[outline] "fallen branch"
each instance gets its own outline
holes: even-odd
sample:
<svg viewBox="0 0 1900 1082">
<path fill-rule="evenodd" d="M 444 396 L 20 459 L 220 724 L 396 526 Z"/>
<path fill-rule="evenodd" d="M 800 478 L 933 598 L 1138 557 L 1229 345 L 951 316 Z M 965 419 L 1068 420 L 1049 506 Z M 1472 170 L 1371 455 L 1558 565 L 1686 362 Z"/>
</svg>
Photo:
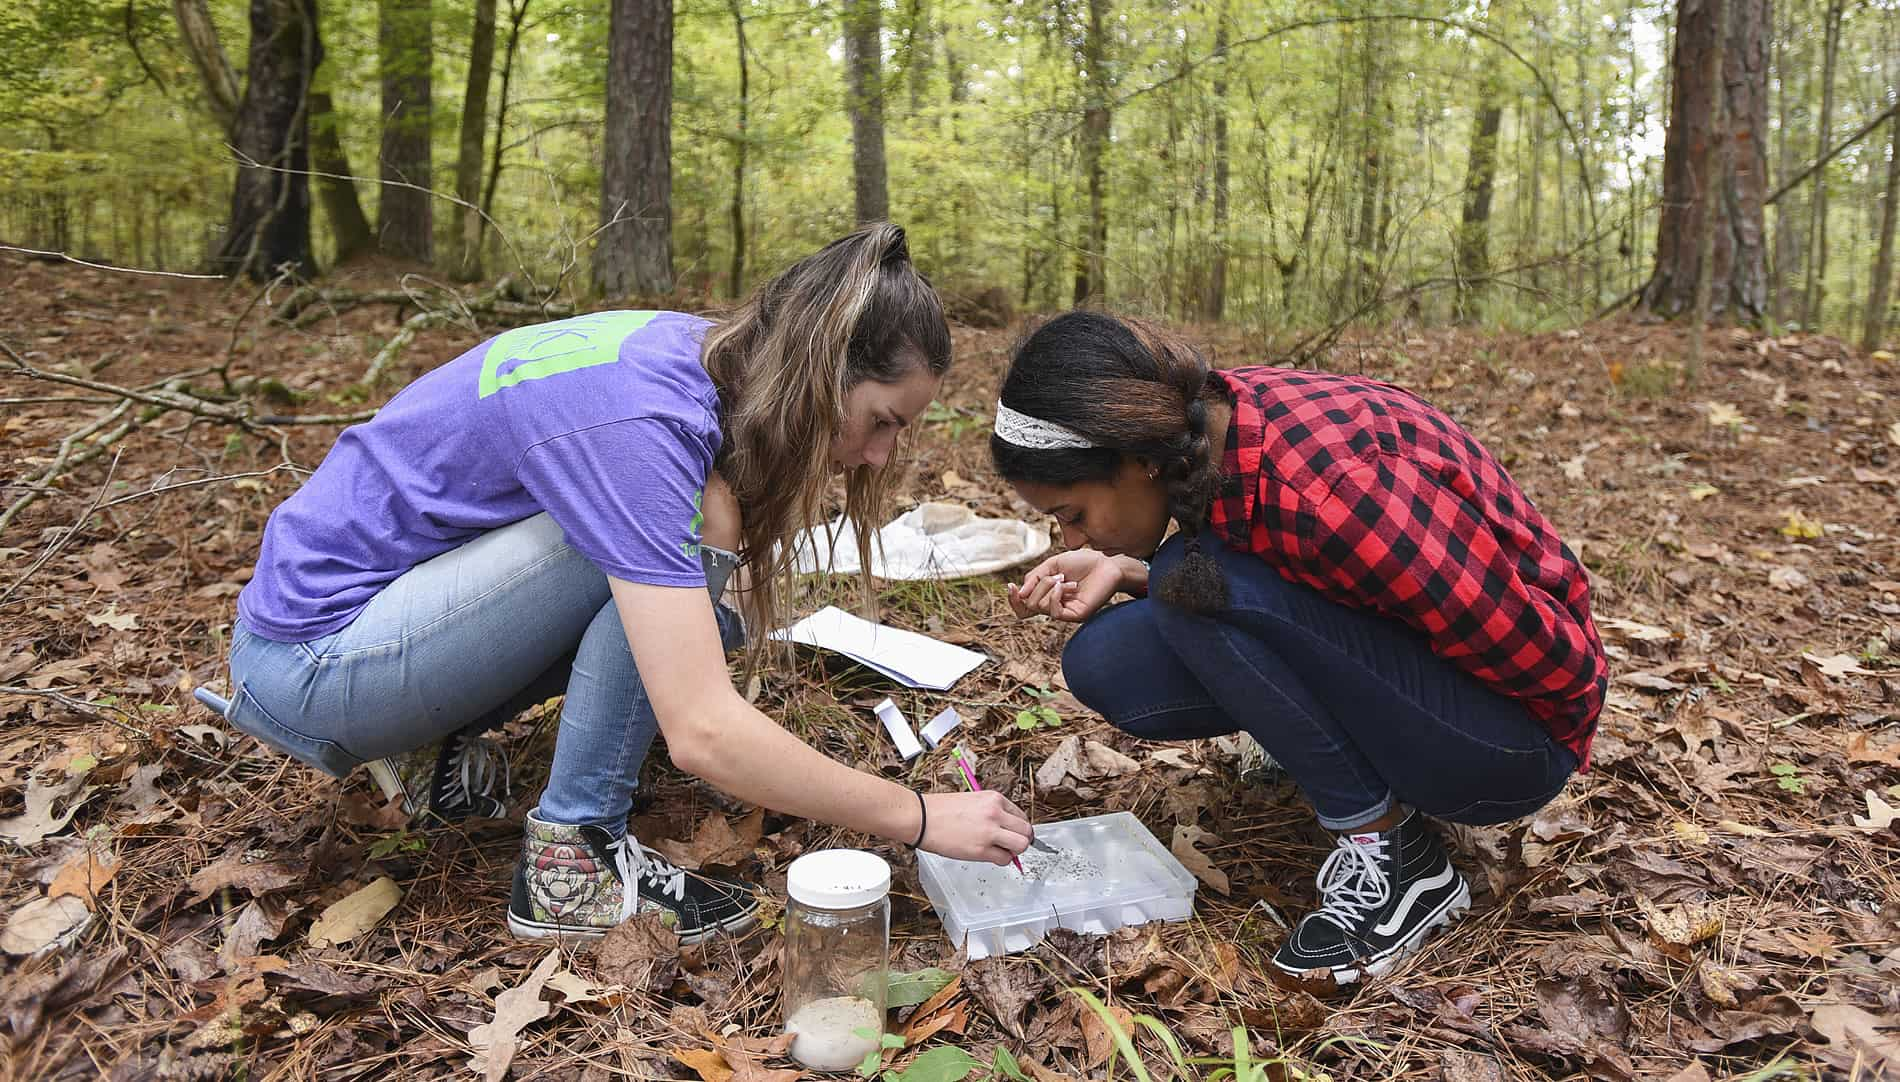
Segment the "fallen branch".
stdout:
<svg viewBox="0 0 1900 1082">
<path fill-rule="evenodd" d="M 375 386 L 402 352 L 411 345 L 423 330 L 459 321 L 473 333 L 481 333 L 473 315 L 479 313 L 537 319 L 574 315 L 574 306 L 544 300 L 537 302 L 511 299 L 516 293 L 516 282 L 512 275 L 499 280 L 491 288 L 466 301 L 457 298 L 457 309 L 425 309 L 408 318 L 399 329 L 375 354 L 362 379 L 363 384 Z"/>
</svg>

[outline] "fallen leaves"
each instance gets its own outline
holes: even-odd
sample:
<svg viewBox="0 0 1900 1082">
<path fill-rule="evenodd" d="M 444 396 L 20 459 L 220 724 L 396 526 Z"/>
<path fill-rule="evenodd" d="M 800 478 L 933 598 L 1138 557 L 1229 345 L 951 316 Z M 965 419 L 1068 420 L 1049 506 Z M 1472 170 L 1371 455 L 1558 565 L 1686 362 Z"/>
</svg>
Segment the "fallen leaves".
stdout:
<svg viewBox="0 0 1900 1082">
<path fill-rule="evenodd" d="M 1895 1020 L 1876 1016 L 1848 1004 L 1830 1003 L 1816 1007 L 1810 1019 L 1812 1028 L 1827 1039 L 1836 1051 L 1850 1058 L 1855 1064 L 1869 1069 L 1868 1077 L 1880 1076 L 1884 1069 L 1900 1069 L 1900 1038 L 1895 1038 Z"/>
<path fill-rule="evenodd" d="M 309 929 L 308 938 L 313 946 L 337 945 L 351 941 L 369 930 L 400 902 L 403 892 L 392 878 L 383 876 L 327 907 Z"/>
<path fill-rule="evenodd" d="M 36 775 L 28 780 L 23 814 L 0 820 L 0 836 L 23 848 L 36 846 L 47 837 L 65 828 L 80 807 L 95 790 L 95 786 L 85 786 L 85 774 L 75 772 L 50 783 Z M 54 812 L 63 803 L 63 810 Z"/>
<path fill-rule="evenodd" d="M 1216 867 L 1208 856 L 1196 847 L 1198 843 L 1211 840 L 1218 841 L 1218 837 L 1195 825 L 1177 824 L 1174 829 L 1169 851 L 1191 872 L 1202 882 L 1222 894 L 1230 894 L 1230 882 L 1228 876 Z"/>
<path fill-rule="evenodd" d="M 1038 789 L 1051 790 L 1075 784 L 1125 776 L 1139 772 L 1139 762 L 1097 741 L 1073 734 L 1063 740 L 1034 775 Z"/>
<path fill-rule="evenodd" d="M 505 1077 L 515 1054 L 520 1031 L 528 1025 L 548 1016 L 552 1008 L 540 993 L 560 961 L 560 951 L 551 950 L 521 984 L 496 996 L 495 1015 L 492 1021 L 477 1026 L 468 1032 L 468 1043 L 474 1054 L 469 1063 L 471 1069 L 481 1074 L 486 1082 L 498 1082 Z"/>
<path fill-rule="evenodd" d="M 984 1006 L 994 1021 L 1006 1031 L 1019 1039 L 1024 1037 L 1023 1020 L 1028 1007 L 1054 985 L 1054 979 L 1045 968 L 1029 960 L 1005 956 L 978 960 L 968 964 L 963 974 L 963 986 Z"/>
<path fill-rule="evenodd" d="M 1900 810 L 1880 797 L 1873 790 L 1867 789 L 1863 795 L 1868 811 L 1868 816 L 1853 815 L 1852 822 L 1857 829 L 1869 833 L 1878 833 L 1891 829 L 1900 817 Z"/>
<path fill-rule="evenodd" d="M 764 809 L 756 808 L 740 820 L 736 827 L 720 815 L 708 815 L 701 819 L 692 839 L 686 843 L 670 840 L 656 842 L 654 847 L 679 867 L 694 871 L 710 865 L 734 866 L 749 858 L 761 839 Z"/>
<path fill-rule="evenodd" d="M 117 874 L 122 864 L 109 858 L 101 862 L 98 850 L 88 845 L 83 851 L 74 855 L 56 874 L 48 889 L 47 896 L 51 898 L 70 896 L 78 898 L 90 909 L 95 907 L 98 892 Z"/>
<path fill-rule="evenodd" d="M 188 905 L 193 905 L 230 886 L 255 896 L 283 889 L 302 880 L 304 873 L 285 862 L 272 860 L 252 861 L 242 849 L 238 849 L 193 874 L 187 885 L 189 890 Z"/>
<path fill-rule="evenodd" d="M 52 950 L 71 942 L 90 921 L 91 912 L 85 901 L 71 895 L 35 898 L 11 914 L 0 934 L 0 949 L 11 955 L 35 955 Z"/>
<path fill-rule="evenodd" d="M 595 970 L 604 980 L 636 990 L 660 990 L 672 985 L 680 970 L 679 938 L 665 923 L 666 913 L 650 912 L 635 915 L 610 930 L 597 946 L 594 953 Z"/>
</svg>

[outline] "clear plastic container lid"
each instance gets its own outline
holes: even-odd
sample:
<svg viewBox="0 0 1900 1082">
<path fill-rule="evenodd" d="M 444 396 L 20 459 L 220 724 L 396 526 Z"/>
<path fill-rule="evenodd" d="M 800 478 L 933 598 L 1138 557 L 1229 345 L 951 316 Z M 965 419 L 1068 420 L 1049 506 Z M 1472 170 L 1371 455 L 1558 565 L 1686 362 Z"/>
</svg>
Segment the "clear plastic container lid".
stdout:
<svg viewBox="0 0 1900 1082">
<path fill-rule="evenodd" d="M 965 948 L 972 959 L 1028 948 L 1057 926 L 1096 934 L 1151 920 L 1185 920 L 1190 914 L 1197 881 L 1132 813 L 1122 812 L 1068 821 L 1038 824 L 1035 835 L 1055 852 L 1032 848 L 1021 854 L 1022 873 L 1012 866 L 954 860 L 922 851 L 918 852 L 919 879 L 952 940 Z"/>
</svg>

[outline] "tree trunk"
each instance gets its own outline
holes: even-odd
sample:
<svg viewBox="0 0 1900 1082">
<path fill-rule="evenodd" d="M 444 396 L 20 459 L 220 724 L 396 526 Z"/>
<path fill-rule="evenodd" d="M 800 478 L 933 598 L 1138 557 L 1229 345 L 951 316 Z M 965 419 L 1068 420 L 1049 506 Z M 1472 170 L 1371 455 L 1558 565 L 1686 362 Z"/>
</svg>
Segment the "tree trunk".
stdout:
<svg viewBox="0 0 1900 1082">
<path fill-rule="evenodd" d="M 1771 317 L 1776 324 L 1789 322 L 1795 309 L 1796 275 L 1804 258 L 1797 237 L 1796 193 L 1791 192 L 1776 204 L 1771 283 Z M 1786 41 L 1794 32 L 1797 23 L 1791 16 L 1777 35 L 1774 47 L 1778 122 L 1776 135 L 1778 167 L 1777 184 L 1784 182 L 1800 167 L 1792 137 L 1794 110 L 1791 103 L 1799 99 L 1793 88 L 1793 69 L 1796 63 Z"/>
<path fill-rule="evenodd" d="M 1224 56 L 1229 45 L 1229 25 L 1228 6 L 1224 0 L 1217 11 L 1215 52 L 1223 57 L 1217 69 L 1213 85 L 1213 107 L 1215 111 L 1213 130 L 1214 177 L 1212 242 L 1213 249 L 1202 315 L 1209 321 L 1219 321 L 1224 315 L 1228 271 L 1230 172 L 1228 137 L 1227 73 L 1231 62 Z"/>
<path fill-rule="evenodd" d="M 746 232 L 744 214 L 744 198 L 749 132 L 749 63 L 743 11 L 739 0 L 729 0 L 729 8 L 734 24 L 739 75 L 739 89 L 736 137 L 733 142 L 734 153 L 730 215 L 732 252 L 729 272 L 728 295 L 737 299 L 742 293 L 746 250 Z"/>
<path fill-rule="evenodd" d="M 240 98 L 238 78 L 221 46 L 205 0 L 173 0 L 174 13 L 184 45 L 200 75 L 206 94 L 206 101 L 222 132 L 230 133 L 236 122 Z"/>
<path fill-rule="evenodd" d="M 1483 280 L 1489 273 L 1489 222 L 1497 164 L 1497 142 L 1502 116 L 1502 89 L 1496 49 L 1486 53 L 1469 149 L 1460 227 L 1455 240 L 1454 261 L 1458 283 L 1456 316 L 1461 322 L 1479 319 L 1478 304 L 1485 289 Z M 1500 5 L 1495 0 L 1487 13 L 1487 24 L 1496 25 Z"/>
<path fill-rule="evenodd" d="M 451 277 L 464 281 L 474 281 L 482 276 L 481 243 L 482 237 L 477 206 L 480 196 L 488 94 L 493 68 L 497 0 L 476 0 L 468 74 L 461 117 L 456 174 L 456 203 L 453 214 Z"/>
<path fill-rule="evenodd" d="M 340 141 L 330 93 L 314 90 L 310 95 L 309 117 L 312 164 L 316 173 L 317 189 L 330 224 L 335 243 L 335 261 L 340 264 L 374 247 L 374 236 L 360 203 L 349 163 Z"/>
<path fill-rule="evenodd" d="M 661 295 L 673 290 L 671 222 L 671 128 L 673 13 L 671 0 L 612 0 L 606 98 L 606 120 L 600 228 L 592 266 L 595 290 L 608 297 Z"/>
<path fill-rule="evenodd" d="M 224 273 L 264 280 L 284 269 L 303 277 L 313 277 L 317 268 L 311 253 L 307 93 L 322 55 L 315 0 L 250 0 L 251 40 L 247 64 L 248 78 L 230 138 L 240 161 L 233 189 L 229 227 L 213 263 Z"/>
<path fill-rule="evenodd" d="M 1807 275 L 1804 293 L 1802 324 L 1804 331 L 1820 327 L 1826 288 L 1828 190 L 1826 168 L 1816 172 L 1811 200 L 1811 216 L 1809 221 Z M 1834 98 L 1834 78 L 1838 56 L 1843 0 L 1830 0 L 1825 14 L 1825 38 L 1822 77 L 1822 101 L 1816 129 L 1817 161 L 1830 151 L 1831 128 Z"/>
<path fill-rule="evenodd" d="M 859 223 L 887 220 L 889 216 L 881 59 L 881 6 L 878 0 L 844 0 L 843 8 L 846 80 L 846 104 L 852 128 L 854 185 L 856 218 Z"/>
<path fill-rule="evenodd" d="M 1109 0 L 1088 0 L 1088 24 L 1083 44 L 1082 60 L 1085 70 L 1087 100 L 1081 134 L 1080 156 L 1089 194 L 1089 214 L 1085 224 L 1086 233 L 1077 250 L 1073 302 L 1078 305 L 1106 296 L 1107 220 L 1105 206 L 1105 159 L 1111 120 L 1104 23 L 1108 20 Z"/>
<path fill-rule="evenodd" d="M 907 54 L 907 68 L 909 96 L 909 112 L 913 116 L 922 112 L 927 98 L 935 46 L 934 26 L 928 0 L 911 0 Z"/>
<path fill-rule="evenodd" d="M 1869 351 L 1878 347 L 1882 339 L 1890 297 L 1893 270 L 1897 212 L 1900 208 L 1900 114 L 1890 121 L 1890 153 L 1879 237 L 1878 253 L 1870 284 L 1869 297 L 1862 336 L 1862 348 Z"/>
<path fill-rule="evenodd" d="M 485 231 L 487 223 L 492 220 L 494 199 L 504 161 L 504 144 L 514 61 L 517 54 L 522 28 L 531 0 L 510 0 L 510 27 L 502 66 L 495 125 L 496 134 L 481 203 L 482 215 L 477 218 L 477 232 Z"/>
<path fill-rule="evenodd" d="M 1714 280 L 1713 261 L 1717 199 L 1704 199 L 1697 229 L 1698 248 L 1686 373 L 1689 382 L 1693 384 L 1699 377 Z M 1736 0 L 1712 0 L 1717 6 L 1710 46 L 1701 58 L 1704 70 L 1701 77 L 1706 84 L 1720 85 L 1728 39 L 1729 20 L 1733 17 Z M 1697 190 L 1712 191 L 1729 171 L 1727 138 L 1714 138 L 1704 141 L 1696 168 Z M 1727 131 L 1727 94 L 1711 94 L 1709 124 L 1713 132 Z"/>
<path fill-rule="evenodd" d="M 1695 166 L 1710 139 L 1731 142 L 1727 169 L 1711 183 L 1718 197 L 1713 217 L 1711 318 L 1752 323 L 1763 317 L 1766 299 L 1766 267 L 1763 247 L 1765 178 L 1766 83 L 1765 54 L 1767 0 L 1679 0 L 1674 54 L 1670 116 L 1665 140 L 1664 185 L 1653 273 L 1643 292 L 1642 305 L 1656 314 L 1672 318 L 1692 310 L 1701 243 L 1705 187 L 1698 184 Z M 1707 59 L 1723 3 L 1732 4 L 1720 80 L 1709 78 Z M 1726 93 L 1723 130 L 1712 129 L 1713 94 Z"/>
<path fill-rule="evenodd" d="M 427 264 L 433 262 L 433 230 L 431 186 L 431 91 L 432 45 L 431 0 L 379 0 L 379 50 L 383 127 L 379 165 L 381 187 L 378 224 L 379 249 L 384 254 Z"/>
</svg>

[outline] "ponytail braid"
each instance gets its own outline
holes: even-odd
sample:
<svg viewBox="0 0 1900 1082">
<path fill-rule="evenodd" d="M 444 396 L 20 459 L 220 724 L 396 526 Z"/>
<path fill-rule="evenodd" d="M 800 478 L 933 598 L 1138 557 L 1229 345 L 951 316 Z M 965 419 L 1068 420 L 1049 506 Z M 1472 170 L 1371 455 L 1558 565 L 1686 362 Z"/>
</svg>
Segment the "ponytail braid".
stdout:
<svg viewBox="0 0 1900 1082">
<path fill-rule="evenodd" d="M 1186 553 L 1181 562 L 1153 586 L 1152 595 L 1166 604 L 1208 616 L 1228 607 L 1227 587 L 1216 561 L 1203 550 L 1202 532 L 1207 523 L 1209 507 L 1219 487 L 1220 459 L 1208 436 L 1208 404 L 1213 378 L 1207 361 L 1197 352 L 1156 327 L 1128 319 L 1130 330 L 1154 356 L 1163 378 L 1179 396 L 1184 429 L 1168 442 L 1168 453 L 1160 467 L 1159 479 L 1164 483 L 1169 499 L 1169 511 L 1185 537 Z"/>
</svg>

